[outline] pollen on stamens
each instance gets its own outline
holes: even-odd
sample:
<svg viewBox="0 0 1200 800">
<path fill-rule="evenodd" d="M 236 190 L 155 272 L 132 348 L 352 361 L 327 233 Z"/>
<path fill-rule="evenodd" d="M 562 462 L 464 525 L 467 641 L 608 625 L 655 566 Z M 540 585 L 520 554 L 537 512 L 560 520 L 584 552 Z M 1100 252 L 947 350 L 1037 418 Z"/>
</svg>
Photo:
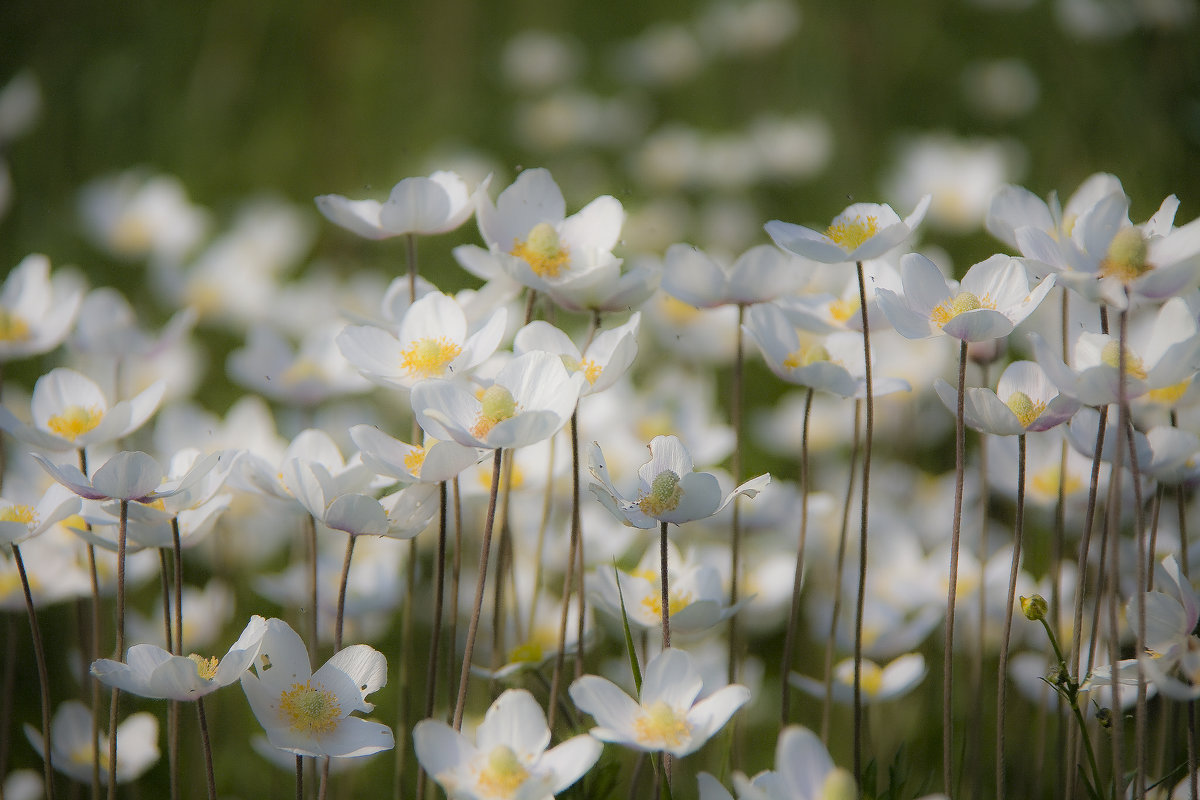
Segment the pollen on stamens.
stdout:
<svg viewBox="0 0 1200 800">
<path fill-rule="evenodd" d="M 683 491 L 679 484 L 680 476 L 671 470 L 664 470 L 655 476 L 648 493 L 638 501 L 638 507 L 646 516 L 657 517 L 678 507 Z"/>
<path fill-rule="evenodd" d="M 0 521 L 5 522 L 18 522 L 29 526 L 33 526 L 37 524 L 38 518 L 35 510 L 32 506 L 17 504 L 0 509 Z"/>
<path fill-rule="evenodd" d="M 303 683 L 295 683 L 281 694 L 279 700 L 279 712 L 281 717 L 293 730 L 311 735 L 327 734 L 337 728 L 340 712 L 340 707 L 334 694 L 327 690 L 313 686 L 310 680 Z"/>
<path fill-rule="evenodd" d="M 102 421 L 104 414 L 102 410 L 96 407 L 85 408 L 81 406 L 69 406 L 60 414 L 50 417 L 47 422 L 47 428 L 54 433 L 66 439 L 72 441 L 95 428 Z"/>
<path fill-rule="evenodd" d="M 535 274 L 544 278 L 557 278 L 562 270 L 570 267 L 570 258 L 569 249 L 562 245 L 555 228 L 546 221 L 533 226 L 524 242 L 515 238 L 511 254 L 526 261 Z"/>
<path fill-rule="evenodd" d="M 582 372 L 589 385 L 594 385 L 602 371 L 602 367 L 595 362 L 588 359 L 580 361 L 564 354 L 561 358 L 564 365 L 569 372 Z"/>
<path fill-rule="evenodd" d="M 461 354 L 463 348 L 445 337 L 425 337 L 415 341 L 401 353 L 401 368 L 414 378 L 438 377 L 444 373 L 448 364 Z"/>
<path fill-rule="evenodd" d="M 403 463 L 406 470 L 414 475 L 419 475 L 424 461 L 428 453 L 428 448 L 415 448 L 408 451 L 403 458 Z"/>
<path fill-rule="evenodd" d="M 968 292 L 961 292 L 950 300 L 944 301 L 930 312 L 930 318 L 939 328 L 960 314 L 970 311 L 991 306 L 972 293 Z"/>
<path fill-rule="evenodd" d="M 635 737 L 640 744 L 657 749 L 675 748 L 685 744 L 691 736 L 691 726 L 686 719 L 685 714 L 677 712 L 664 701 L 659 700 L 644 710 L 643 714 L 633 722 Z"/>
<path fill-rule="evenodd" d="M 879 665 L 869 659 L 863 659 L 861 663 L 860 683 L 863 693 L 869 697 L 877 695 L 883 689 L 883 670 Z M 843 684 L 853 686 L 854 680 L 854 665 L 852 661 L 844 661 L 836 669 L 836 679 Z"/>
<path fill-rule="evenodd" d="M 212 680 L 214 677 L 220 662 L 219 657 L 214 657 L 206 658 L 197 654 L 193 653 L 187 657 L 196 664 L 199 677 L 205 680 Z"/>
<path fill-rule="evenodd" d="M 484 391 L 480 397 L 481 407 L 480 414 L 470 433 L 476 438 L 482 440 L 487 436 L 495 425 L 514 416 L 516 412 L 516 400 L 508 389 L 498 384 L 493 384 Z"/>
<path fill-rule="evenodd" d="M 1124 354 L 1126 376 L 1143 381 L 1147 376 L 1143 362 L 1140 358 L 1125 347 Z M 1102 363 L 1115 369 L 1120 369 L 1120 362 L 1122 350 L 1118 340 L 1110 340 L 1102 350 L 1100 359 Z"/>
<path fill-rule="evenodd" d="M 877 217 L 871 216 L 864 217 L 858 216 L 850 218 L 843 215 L 835 219 L 824 234 L 840 247 L 848 251 L 853 251 L 877 233 L 879 229 Z"/>
<path fill-rule="evenodd" d="M 1017 391 L 1012 393 L 1006 401 L 1006 405 L 1015 415 L 1023 428 L 1028 428 L 1045 409 L 1046 404 L 1040 401 L 1034 402 L 1025 392 Z"/>
<path fill-rule="evenodd" d="M 497 745 L 488 755 L 484 767 L 478 771 L 477 780 L 480 796 L 502 800 L 511 799 L 531 774 L 525 768 L 514 751 L 506 745 Z"/>
<path fill-rule="evenodd" d="M 693 598 L 691 592 L 670 589 L 668 603 L 668 616 L 672 616 L 692 604 Z M 656 593 L 644 596 L 641 601 L 642 606 L 649 616 L 656 617 L 662 617 L 662 603 L 660 594 Z"/>
<path fill-rule="evenodd" d="M 826 347 L 816 344 L 810 347 L 802 347 L 791 353 L 785 358 L 782 365 L 786 369 L 793 370 L 819 362 L 831 360 Z"/>
<path fill-rule="evenodd" d="M 8 341 L 13 342 L 27 340 L 31 334 L 28 322 L 18 314 L 7 309 L 0 308 L 0 341 Z"/>
</svg>

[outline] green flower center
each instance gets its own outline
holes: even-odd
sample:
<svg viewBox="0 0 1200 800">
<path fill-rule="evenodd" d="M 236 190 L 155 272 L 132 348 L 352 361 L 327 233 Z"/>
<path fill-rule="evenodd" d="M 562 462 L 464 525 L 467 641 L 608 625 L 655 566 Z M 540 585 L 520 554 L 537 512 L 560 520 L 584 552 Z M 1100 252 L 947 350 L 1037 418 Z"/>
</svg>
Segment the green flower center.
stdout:
<svg viewBox="0 0 1200 800">
<path fill-rule="evenodd" d="M 1107 277 L 1116 277 L 1126 284 L 1151 268 L 1147 262 L 1148 244 L 1140 229 L 1133 227 L 1126 227 L 1119 231 L 1114 237 L 1100 266 L 1100 274 Z"/>
<path fill-rule="evenodd" d="M 680 476 L 671 470 L 664 470 L 655 477 L 647 494 L 639 500 L 638 506 L 641 511 L 648 516 L 655 517 L 677 508 L 683 493 L 680 483 Z"/>
</svg>

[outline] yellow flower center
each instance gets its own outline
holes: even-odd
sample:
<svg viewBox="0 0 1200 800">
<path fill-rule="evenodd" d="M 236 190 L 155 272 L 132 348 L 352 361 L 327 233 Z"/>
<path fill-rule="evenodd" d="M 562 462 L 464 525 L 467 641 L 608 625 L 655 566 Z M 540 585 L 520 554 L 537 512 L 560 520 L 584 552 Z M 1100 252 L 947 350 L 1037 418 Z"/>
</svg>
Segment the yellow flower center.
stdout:
<svg viewBox="0 0 1200 800">
<path fill-rule="evenodd" d="M 545 658 L 547 653 L 553 652 L 557 647 L 558 639 L 556 630 L 543 627 L 536 627 L 530 633 L 528 639 L 511 649 L 508 655 L 508 663 L 528 663 L 537 664 L 542 662 Z"/>
<path fill-rule="evenodd" d="M 417 448 L 415 447 L 406 453 L 403 459 L 403 463 L 406 469 L 414 475 L 419 475 L 424 461 L 428 453 L 428 448 Z"/>
<path fill-rule="evenodd" d="M 217 657 L 206 658 L 197 654 L 193 653 L 187 657 L 196 664 L 199 677 L 207 681 L 213 679 L 219 664 L 220 659 Z"/>
<path fill-rule="evenodd" d="M 565 355 L 561 357 L 564 365 L 569 372 L 582 372 L 590 385 L 594 385 L 602 371 L 602 367 L 593 361 L 586 359 L 579 361 Z"/>
<path fill-rule="evenodd" d="M 1060 467 L 1056 464 L 1039 471 L 1033 475 L 1030 481 L 1030 487 L 1036 495 L 1047 501 L 1057 498 L 1061 479 Z M 1064 495 L 1069 496 L 1081 490 L 1083 486 L 1081 479 L 1077 476 L 1068 472 Z"/>
<path fill-rule="evenodd" d="M 679 486 L 680 476 L 670 470 L 664 470 L 655 477 L 648 493 L 639 500 L 638 506 L 641 511 L 648 516 L 655 517 L 677 508 L 683 493 L 683 489 Z"/>
<path fill-rule="evenodd" d="M 511 254 L 526 261 L 538 277 L 548 278 L 557 278 L 564 267 L 569 269 L 570 263 L 569 250 L 561 244 L 556 229 L 549 223 L 543 222 L 533 226 L 524 242 L 515 239 Z"/>
<path fill-rule="evenodd" d="M 991 308 L 991 305 L 970 292 L 961 292 L 953 298 L 940 304 L 932 310 L 930 315 L 931 319 L 939 328 L 955 317 L 965 312 L 982 308 Z"/>
<path fill-rule="evenodd" d="M 311 735 L 318 735 L 328 733 L 336 729 L 340 715 L 340 707 L 333 693 L 321 688 L 314 688 L 310 680 L 303 683 L 296 683 L 280 695 L 279 708 L 282 719 L 290 725 L 293 730 Z"/>
<path fill-rule="evenodd" d="M 401 367 L 410 375 L 416 378 L 436 377 L 443 374 L 448 364 L 461 353 L 461 347 L 443 337 L 426 337 L 413 342 L 401 355 Z"/>
<path fill-rule="evenodd" d="M 1018 419 L 1023 428 L 1028 428 L 1046 408 L 1045 402 L 1035 402 L 1024 392 L 1016 391 L 1007 398 L 1006 404 Z"/>
<path fill-rule="evenodd" d="M 1107 277 L 1116 277 L 1124 283 L 1131 281 L 1152 267 L 1146 261 L 1148 245 L 1140 229 L 1133 227 L 1126 227 L 1119 231 L 1114 237 L 1104 258 L 1100 264 L 1100 275 Z"/>
<path fill-rule="evenodd" d="M 785 369 L 793 370 L 819 362 L 829 360 L 829 354 L 825 347 L 818 343 L 806 348 L 802 347 L 791 353 L 784 359 L 783 364 Z"/>
<path fill-rule="evenodd" d="M 841 299 L 832 301 L 829 306 L 829 313 L 832 318 L 840 322 L 845 323 L 851 318 L 859 315 L 861 307 L 858 297 L 850 299 Z"/>
<path fill-rule="evenodd" d="M 511 798 L 529 777 L 529 773 L 524 767 L 514 751 L 506 745 L 498 745 L 489 753 L 485 767 L 479 771 L 477 782 L 481 797 L 504 799 Z"/>
<path fill-rule="evenodd" d="M 493 384 L 484 391 L 480 397 L 481 405 L 480 415 L 471 431 L 472 435 L 479 439 L 484 439 L 495 425 L 514 416 L 516 412 L 516 406 L 515 399 L 509 390 L 498 384 Z"/>
<path fill-rule="evenodd" d="M 693 598 L 691 592 L 672 590 L 669 592 L 668 609 L 668 617 L 675 614 L 691 605 Z M 642 597 L 641 603 L 647 614 L 656 617 L 662 617 L 662 611 L 661 592 Z M 653 576 L 652 580 L 657 580 L 657 576 Z"/>
<path fill-rule="evenodd" d="M 843 215 L 835 219 L 824 234 L 840 247 L 848 251 L 853 251 L 877 233 L 879 229 L 877 219 L 873 216 L 848 218 Z"/>
<path fill-rule="evenodd" d="M 854 778 L 846 769 L 836 768 L 827 775 L 823 782 L 819 796 L 824 800 L 854 800 L 858 795 L 858 789 Z"/>
<path fill-rule="evenodd" d="M 1126 347 L 1124 353 L 1125 368 L 1127 376 L 1143 381 L 1147 376 L 1142 360 Z M 1101 353 L 1101 363 L 1119 370 L 1122 351 L 1118 340 L 1110 340 L 1104 347 Z"/>
<path fill-rule="evenodd" d="M 1173 406 L 1180 400 L 1190 386 L 1192 378 L 1190 377 L 1178 383 L 1170 386 L 1151 390 L 1148 394 L 1148 400 L 1168 407 Z"/>
<path fill-rule="evenodd" d="M 660 301 L 660 307 L 664 317 L 669 323 L 678 326 L 683 326 L 694 322 L 700 313 L 699 309 L 674 297 L 663 294 Z"/>
<path fill-rule="evenodd" d="M 0 308 L 0 341 L 8 341 L 12 342 L 25 340 L 29 338 L 30 332 L 29 326 L 25 319 L 18 314 L 7 309 Z"/>
<path fill-rule="evenodd" d="M 125 256 L 134 257 L 146 253 L 150 248 L 152 241 L 152 235 L 146 219 L 142 215 L 132 214 L 125 214 L 112 231 L 111 238 L 111 244 L 116 251 Z"/>
<path fill-rule="evenodd" d="M 89 766 L 93 763 L 95 751 L 88 743 L 85 739 L 81 744 L 70 751 L 69 755 L 69 759 L 72 764 Z M 106 737 L 102 737 L 99 743 L 103 753 L 107 751 L 108 743 Z M 101 768 L 104 771 L 106 763 L 102 757 Z"/>
<path fill-rule="evenodd" d="M 66 439 L 73 441 L 79 436 L 91 431 L 102 421 L 104 414 L 98 407 L 85 408 L 78 406 L 69 406 L 60 414 L 52 416 L 47 422 L 47 427 L 54 433 Z"/>
<path fill-rule="evenodd" d="M 677 712 L 663 701 L 659 700 L 648 708 L 644 708 L 641 716 L 634 721 L 633 725 L 637 741 L 643 745 L 660 749 L 671 747 L 678 747 L 687 741 L 691 734 L 691 725 L 687 722 L 685 714 Z"/>
<path fill-rule="evenodd" d="M 282 375 L 281 379 L 286 386 L 294 386 L 307 380 L 320 379 L 322 375 L 322 370 L 316 362 L 308 358 L 299 358 L 286 368 Z"/>
<path fill-rule="evenodd" d="M 29 526 L 33 526 L 37 524 L 38 520 L 35 509 L 28 505 L 14 504 L 0 510 L 0 521 L 7 522 L 18 522 Z"/>
</svg>

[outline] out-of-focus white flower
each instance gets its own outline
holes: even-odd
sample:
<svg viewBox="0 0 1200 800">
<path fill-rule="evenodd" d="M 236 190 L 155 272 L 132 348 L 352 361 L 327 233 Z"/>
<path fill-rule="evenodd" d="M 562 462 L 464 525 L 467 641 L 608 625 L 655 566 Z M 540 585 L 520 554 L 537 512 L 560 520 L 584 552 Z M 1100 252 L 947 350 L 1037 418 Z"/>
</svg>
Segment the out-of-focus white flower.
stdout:
<svg viewBox="0 0 1200 800">
<path fill-rule="evenodd" d="M 980 114 L 999 121 L 1017 119 L 1030 113 L 1037 105 L 1040 95 L 1040 84 L 1036 74 L 1026 61 L 1016 58 L 1004 58 L 970 63 L 964 69 L 960 80 L 962 99 Z"/>
<path fill-rule="evenodd" d="M 78 208 L 85 231 L 94 243 L 110 255 L 129 261 L 148 259 L 159 261 L 179 262 L 195 249 L 207 233 L 211 222 L 209 212 L 192 203 L 182 182 L 174 176 L 150 173 L 144 170 L 135 169 L 98 179 L 86 185 L 79 194 Z"/>
<path fill-rule="evenodd" d="M 35 504 L 28 504 L 13 502 L 12 495 L 0 499 L 0 543 L 16 544 L 38 535 L 59 522 L 77 513 L 80 507 L 80 499 L 67 488 L 56 483 L 50 485 Z"/>
<path fill-rule="evenodd" d="M 564 35 L 540 30 L 526 30 L 520 32 L 507 41 L 502 49 L 500 66 L 505 80 L 516 89 L 533 92 L 547 89 L 561 83 L 570 83 L 582 64 L 581 49 L 578 42 Z"/>
<path fill-rule="evenodd" d="M 338 225 L 368 239 L 380 239 L 407 234 L 433 235 L 453 230 L 465 222 L 474 210 L 474 198 L 461 178 L 453 172 L 439 171 L 427 177 L 412 177 L 403 179 L 393 187 L 387 201 L 382 204 L 374 200 L 350 200 L 340 195 L 331 194 L 318 196 L 315 200 L 317 207 L 326 218 Z M 486 190 L 486 180 L 480 189 Z"/>
<path fill-rule="evenodd" d="M 861 685 L 863 702 L 868 703 L 882 702 L 900 697 L 907 693 L 923 680 L 927 671 L 924 657 L 918 653 L 910 653 L 899 657 L 882 667 L 867 658 L 863 660 L 861 668 Z M 846 659 L 835 665 L 831 690 L 834 701 L 848 704 L 854 702 L 855 665 L 853 659 Z M 790 684 L 814 697 L 822 698 L 826 691 L 822 682 L 793 672 L 789 677 Z"/>
<path fill-rule="evenodd" d="M 26 257 L 8 274 L 0 288 L 0 363 L 15 359 L 48 352 L 58 346 L 68 334 L 75 321 L 83 296 L 83 291 L 73 278 L 59 274 L 51 279 L 49 259 L 45 255 L 35 254 Z"/>
<path fill-rule="evenodd" d="M 856 203 L 849 206 L 835 218 L 824 232 L 777 220 L 770 221 L 764 226 L 769 236 L 784 250 L 823 263 L 841 263 L 861 261 L 878 257 L 898 246 L 907 239 L 923 219 L 932 199 L 928 194 L 918 202 L 913 212 L 902 221 L 887 204 Z"/>
<path fill-rule="evenodd" d="M 298 347 L 294 347 L 280 332 L 265 324 L 256 324 L 248 333 L 245 346 L 230 353 L 227 362 L 227 370 L 231 378 L 242 386 L 279 402 L 311 408 L 329 399 L 364 392 L 372 387 L 343 357 L 334 341 L 342 329 L 341 324 L 310 327 Z"/>
<path fill-rule="evenodd" d="M 50 745 L 54 767 L 76 781 L 87 784 L 91 782 L 95 753 L 107 754 L 109 746 L 108 736 L 103 733 L 93 742 L 92 714 L 84 704 L 77 701 L 66 701 L 59 706 L 52 721 Z M 157 717 L 147 712 L 140 712 L 129 716 L 117 726 L 116 783 L 126 783 L 136 780 L 159 760 Z M 41 732 L 26 723 L 24 727 L 26 736 L 35 751 L 44 757 L 46 746 Z M 108 759 L 103 756 L 99 758 L 101 784 L 107 783 Z"/>
<path fill-rule="evenodd" d="M 778 47 L 796 34 L 801 22 L 801 12 L 796 4 L 787 0 L 752 0 L 748 2 L 721 1 L 710 4 L 697 23 L 701 40 L 707 48 L 730 57 L 749 56 Z"/>
<path fill-rule="evenodd" d="M 995 140 L 960 139 L 946 133 L 931 133 L 901 142 L 896 149 L 893 164 L 883 183 L 884 193 L 901 206 L 915 205 L 925 194 L 933 197 L 927 217 L 931 225 L 945 231 L 962 234 L 976 230 L 983 225 L 993 194 L 1003 185 L 1019 178 L 1024 157 L 1020 144 Z"/>
<path fill-rule="evenodd" d="M 629 368 L 637 354 L 637 335 L 641 313 L 636 312 L 622 325 L 599 333 L 591 340 L 586 353 L 581 353 L 565 332 L 543 321 L 535 320 L 517 332 L 513 345 L 516 356 L 531 351 L 542 351 L 558 355 L 571 372 L 580 372 L 587 378 L 580 395 L 589 395 L 611 387 Z"/>
</svg>

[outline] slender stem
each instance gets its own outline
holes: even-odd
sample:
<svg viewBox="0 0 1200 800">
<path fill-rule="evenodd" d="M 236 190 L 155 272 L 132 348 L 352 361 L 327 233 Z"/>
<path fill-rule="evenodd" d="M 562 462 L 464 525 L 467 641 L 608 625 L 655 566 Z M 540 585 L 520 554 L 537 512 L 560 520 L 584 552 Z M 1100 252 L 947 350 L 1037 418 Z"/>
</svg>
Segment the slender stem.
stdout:
<svg viewBox="0 0 1200 800">
<path fill-rule="evenodd" d="M 660 562 L 661 584 L 661 613 L 663 644 L 664 650 L 670 647 L 670 618 L 669 595 L 668 546 L 667 522 L 660 522 Z"/>
<path fill-rule="evenodd" d="M 832 701 L 833 660 L 837 637 L 837 630 L 842 600 L 843 576 L 848 535 L 849 519 L 855 482 L 857 459 L 860 446 L 859 432 L 862 404 L 861 400 L 856 400 L 854 406 L 854 430 L 848 472 L 849 478 L 844 498 L 834 577 L 833 603 L 826 645 L 824 663 L 824 697 L 822 711 L 822 741 L 828 746 L 828 739 Z"/>
<path fill-rule="evenodd" d="M 310 515 L 306 515 L 306 537 L 309 560 L 308 565 L 310 616 L 308 630 L 308 651 L 314 654 L 318 653 L 319 642 L 318 633 L 319 618 L 318 567 L 318 546 L 316 532 L 316 520 Z"/>
<path fill-rule="evenodd" d="M 335 624 L 334 643 L 334 649 L 335 653 L 341 650 L 343 635 L 344 611 L 349 576 L 356 537 L 348 532 L 347 542 L 339 586 Z"/>
<path fill-rule="evenodd" d="M 1002 636 L 997 681 L 996 777 L 996 799 L 1001 800 L 1005 797 L 1004 773 L 1006 765 L 1005 752 L 1006 689 L 1010 639 L 1022 545 L 1026 470 L 1026 434 L 1020 434 L 1018 438 L 1018 466 L 1016 512 L 1013 542 L 1013 551 L 1009 579 L 1007 603 Z"/>
<path fill-rule="evenodd" d="M 446 481 L 440 481 L 439 486 L 439 530 L 435 568 L 434 606 L 430 646 L 426 677 L 426 697 L 424 715 L 425 719 L 432 718 L 435 703 L 439 652 L 441 641 L 441 633 L 443 609 L 448 509 L 448 486 Z M 423 767 L 419 767 L 417 778 L 416 797 L 420 800 L 424 798 L 427 775 Z"/>
<path fill-rule="evenodd" d="M 734 433 L 734 449 L 731 466 L 734 485 L 738 485 L 742 480 L 743 436 L 744 353 L 744 337 L 742 326 L 744 320 L 745 304 L 738 304 L 735 337 L 735 359 L 733 372 L 731 406 L 731 420 Z M 732 503 L 731 554 L 731 575 L 730 606 L 735 606 L 738 600 L 741 556 L 740 496 L 734 498 Z M 738 631 L 737 626 L 738 614 L 733 614 L 729 621 L 729 648 L 727 674 L 727 682 L 732 683 L 737 680 L 738 652 Z"/>
<path fill-rule="evenodd" d="M 295 800 L 304 800 L 303 789 L 303 757 L 297 754 L 295 760 Z"/>
<path fill-rule="evenodd" d="M 418 272 L 417 251 L 417 242 L 416 235 L 410 232 L 406 236 L 407 264 L 408 270 L 409 298 L 410 304 L 416 301 L 416 284 Z"/>
<path fill-rule="evenodd" d="M 331 762 L 328 757 L 323 757 L 321 760 L 320 775 L 318 791 L 318 800 L 326 800 L 328 788 Z"/>
<path fill-rule="evenodd" d="M 502 449 L 498 448 L 494 452 L 492 475 L 489 499 L 483 535 L 473 611 L 468 628 L 467 636 L 452 727 L 458 732 L 461 728 L 470 673 L 470 666 L 480 617 L 496 510 L 502 461 Z"/>
<path fill-rule="evenodd" d="M 447 662 L 447 707 L 453 708 L 455 698 L 454 663 L 453 655 L 456 643 L 459 612 L 459 588 L 460 584 L 462 547 L 463 542 L 462 513 L 459 479 L 457 475 L 452 482 L 452 492 L 455 528 L 454 553 L 452 561 L 449 616 L 450 626 L 446 639 L 451 652 Z"/>
<path fill-rule="evenodd" d="M 167 725 L 169 788 L 171 800 L 179 800 L 178 744 L 178 702 L 173 700 L 168 702 L 168 720 Z M 163 612 L 163 622 L 165 630 L 165 640 L 167 652 L 176 653 L 174 642 L 171 607 L 171 589 L 169 575 L 171 570 L 168 552 L 165 548 L 159 548 Z"/>
<path fill-rule="evenodd" d="M 160 560 L 160 573 L 162 593 L 162 605 L 166 650 L 171 653 L 175 652 L 173 641 L 170 576 L 171 568 L 169 561 L 168 551 L 164 548 L 158 548 Z"/>
<path fill-rule="evenodd" d="M 412 693 L 409 689 L 416 666 L 417 656 L 414 648 L 404 647 L 399 655 L 399 730 L 411 731 L 414 724 L 414 716 Z M 401 613 L 401 642 L 406 644 L 413 639 L 414 616 L 413 611 L 415 592 L 417 557 L 416 538 L 408 540 L 405 580 L 405 603 Z M 394 790 L 397 800 L 401 795 L 401 780 L 406 770 L 410 741 L 406 735 L 396 748 L 396 756 L 394 768 Z"/>
<path fill-rule="evenodd" d="M 18 545 L 14 542 L 10 544 L 23 590 L 29 620 L 37 667 L 41 703 L 42 729 L 44 745 L 44 784 L 48 800 L 54 799 L 54 787 L 51 750 L 51 705 L 48 672 L 43 642 L 27 574 Z"/>
<path fill-rule="evenodd" d="M 865 427 L 860 509 L 861 516 L 859 561 L 854 648 L 854 772 L 856 779 L 861 783 L 863 775 L 862 766 L 862 647 L 868 550 L 868 519 L 874 409 L 872 371 L 867 300 L 863 264 L 860 260 L 856 265 L 859 288 L 860 310 L 862 325 L 865 373 Z M 962 353 L 965 359 L 965 342 Z"/>
<path fill-rule="evenodd" d="M 175 635 L 174 640 L 176 647 L 175 654 L 182 655 L 183 651 L 182 600 L 182 559 L 180 529 L 177 516 L 172 516 L 172 548 L 174 583 L 174 615 Z"/>
<path fill-rule="evenodd" d="M 566 634 L 569 618 L 569 602 L 573 586 L 576 551 L 581 537 L 580 492 L 580 459 L 578 429 L 578 407 L 570 419 L 570 441 L 572 461 L 572 507 L 570 529 L 570 540 L 563 586 L 558 637 L 558 647 L 556 652 L 549 692 L 547 726 L 553 731 L 556 713 L 558 695 L 565 659 L 566 643 Z"/>
<path fill-rule="evenodd" d="M 945 624 L 943 675 L 943 769 L 944 789 L 947 794 L 953 794 L 953 634 L 956 597 L 965 469 L 965 442 L 964 405 L 967 344 L 965 340 L 960 343 L 957 390 L 955 441 L 956 463 L 956 475 L 947 596 L 947 610 Z"/>
<path fill-rule="evenodd" d="M 205 765 L 206 783 L 208 794 L 208 800 L 216 800 L 217 796 L 210 738 L 205 710 L 203 697 L 197 697 L 196 704 L 199 727 Z"/>
<path fill-rule="evenodd" d="M 809 468 L 808 437 L 814 391 L 811 387 L 806 391 L 801 440 L 800 471 L 801 501 L 799 533 L 793 584 L 793 591 L 781 665 L 781 710 L 780 723 L 781 729 L 787 725 L 790 714 L 790 676 L 793 658 L 796 629 L 800 612 L 800 598 L 803 581 L 807 528 L 809 484 Z"/>
<path fill-rule="evenodd" d="M 128 511 L 128 500 L 121 498 L 118 535 L 117 564 L 116 652 L 115 659 L 121 659 L 125 649 L 125 577 Z M 116 800 L 116 769 L 118 732 L 117 727 L 119 700 L 119 689 L 114 687 L 111 693 L 109 723 L 108 784 L 108 800 Z"/>
</svg>

